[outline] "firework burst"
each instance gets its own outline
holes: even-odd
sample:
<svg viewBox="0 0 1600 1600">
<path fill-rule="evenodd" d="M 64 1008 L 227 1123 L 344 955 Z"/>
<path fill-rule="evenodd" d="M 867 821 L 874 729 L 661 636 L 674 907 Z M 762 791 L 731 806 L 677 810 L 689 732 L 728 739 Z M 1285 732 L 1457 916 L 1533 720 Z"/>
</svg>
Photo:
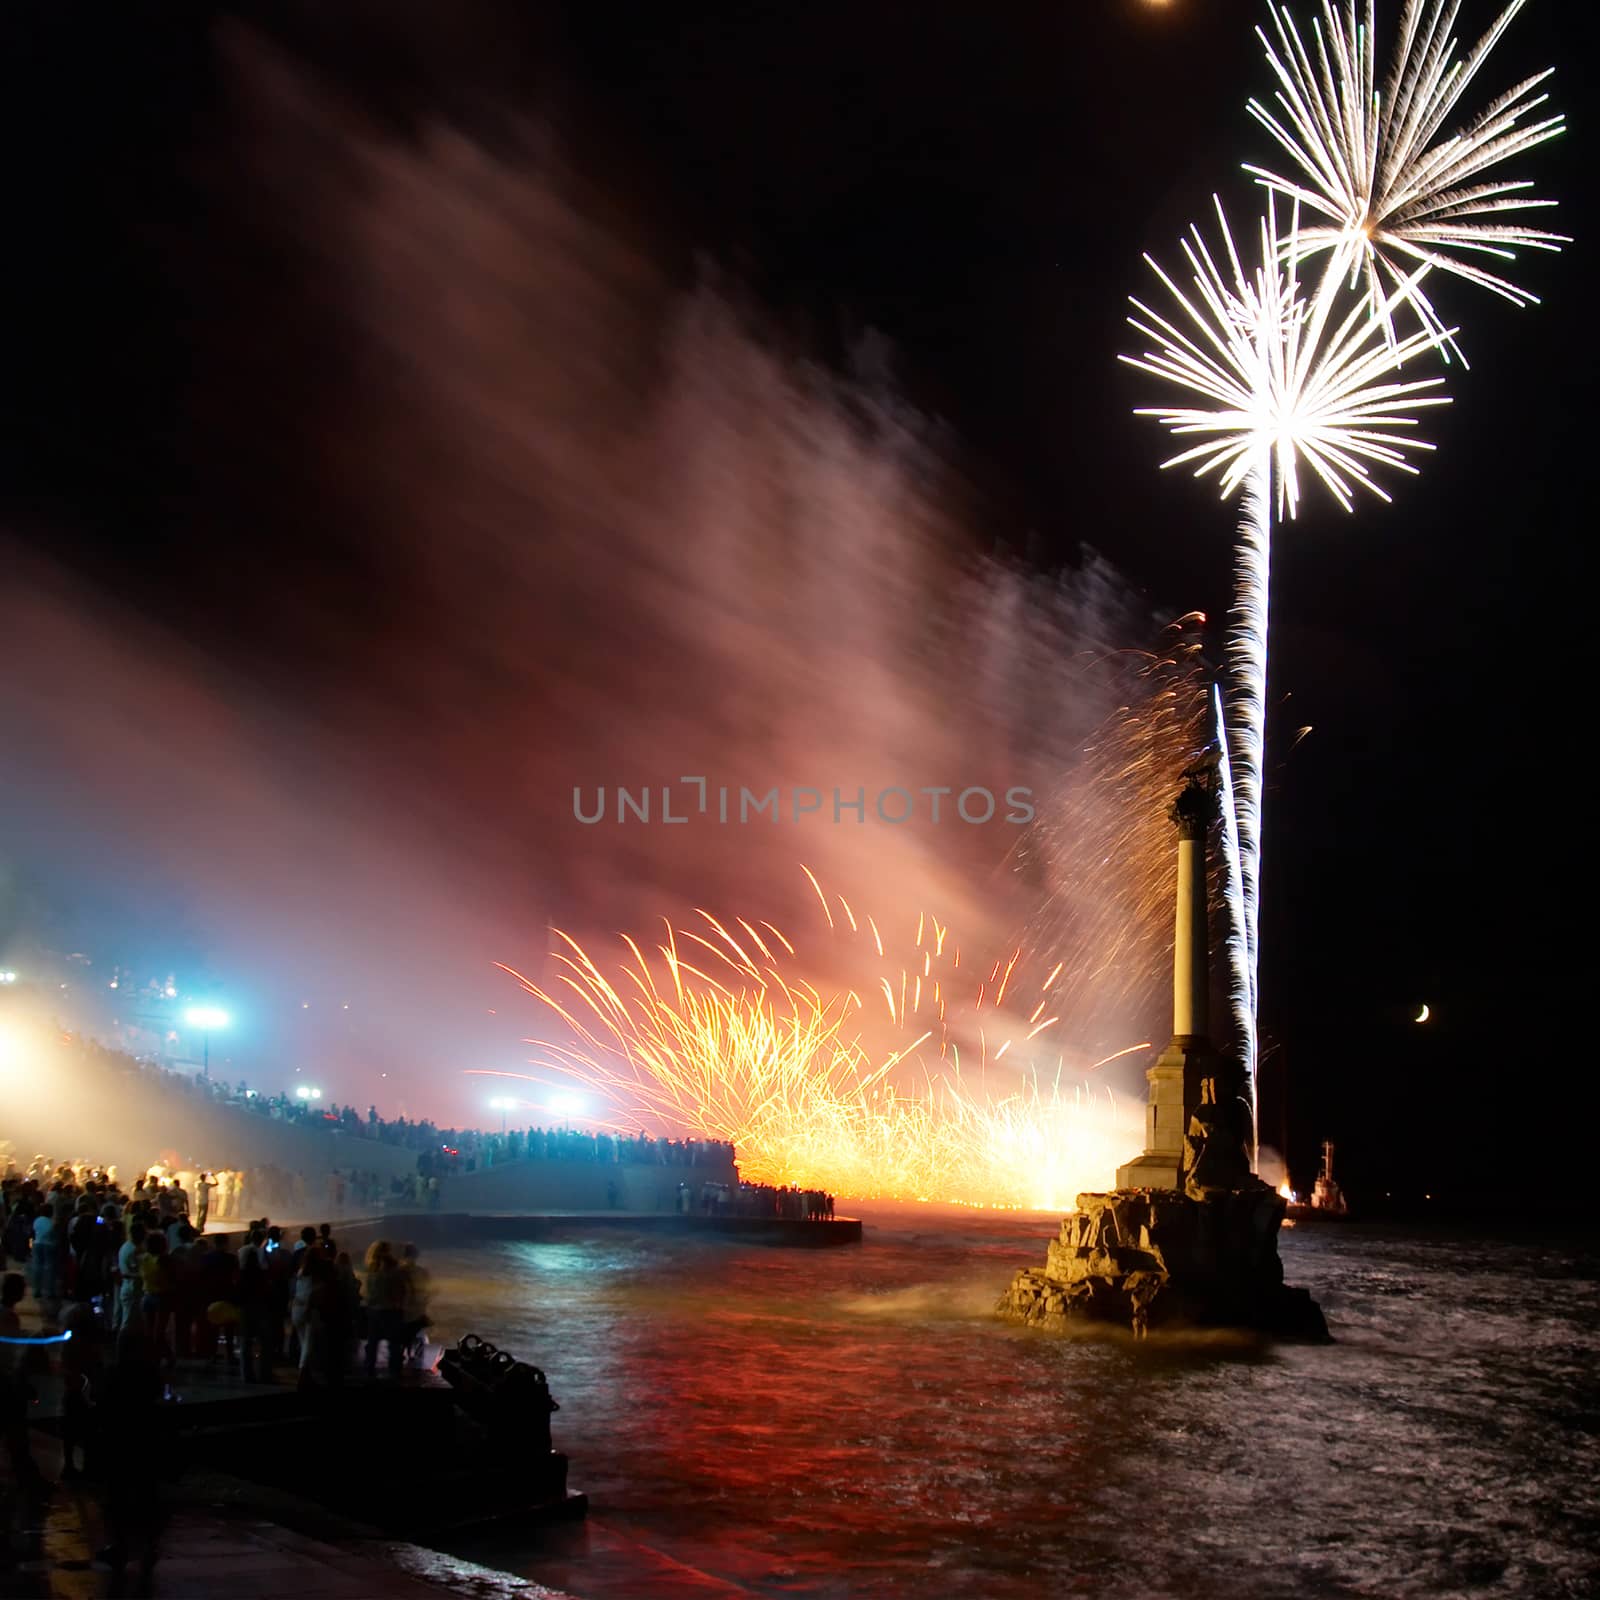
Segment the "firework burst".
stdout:
<svg viewBox="0 0 1600 1600">
<path fill-rule="evenodd" d="M 1197 226 L 1182 245 L 1191 281 L 1186 289 L 1151 258 L 1146 258 L 1175 305 L 1169 317 L 1134 299 L 1130 325 L 1153 341 L 1154 348 L 1125 362 L 1200 397 L 1201 405 L 1143 409 L 1179 437 L 1201 439 L 1163 465 L 1194 465 L 1197 476 L 1218 475 L 1224 496 L 1242 488 L 1244 508 L 1236 566 L 1236 598 L 1227 646 L 1229 782 L 1235 799 L 1234 825 L 1225 833 L 1227 866 L 1236 876 L 1226 891 L 1236 930 L 1229 940 L 1234 1016 L 1250 1016 L 1237 1041 L 1253 1083 L 1259 964 L 1259 913 L 1271 554 L 1274 501 L 1279 516 L 1297 514 L 1303 466 L 1349 511 L 1358 488 L 1388 500 L 1378 469 L 1416 473 L 1407 453 L 1432 448 L 1414 435 L 1419 410 L 1447 403 L 1439 378 L 1405 379 L 1395 372 L 1400 363 L 1436 347 L 1444 335 L 1427 328 L 1396 340 L 1384 322 L 1413 282 L 1394 292 L 1378 318 L 1329 271 L 1307 293 L 1299 280 L 1298 206 L 1287 234 L 1280 233 L 1277 206 L 1270 195 L 1251 267 L 1243 263 L 1219 200 L 1216 204 L 1222 249 L 1215 251 Z"/>
<path fill-rule="evenodd" d="M 1297 514 L 1302 465 L 1309 467 L 1347 511 L 1358 487 L 1388 499 L 1373 466 L 1416 474 L 1406 452 L 1433 448 L 1414 435 L 1416 409 L 1448 403 L 1439 378 L 1403 379 L 1393 375 L 1402 362 L 1438 346 L 1441 335 L 1424 329 L 1392 345 L 1363 301 L 1351 301 L 1331 274 L 1305 294 L 1297 274 L 1297 213 L 1287 234 L 1280 231 L 1276 206 L 1270 201 L 1259 228 L 1257 265 L 1244 266 L 1220 201 L 1215 201 L 1224 266 L 1198 226 L 1180 245 L 1190 270 L 1190 288 L 1181 287 L 1151 256 L 1145 258 L 1175 304 L 1175 317 L 1165 317 L 1134 297 L 1130 325 L 1156 343 L 1154 350 L 1122 361 L 1198 395 L 1205 405 L 1140 409 L 1139 415 L 1155 416 L 1178 437 L 1202 440 L 1163 463 L 1164 467 L 1194 464 L 1196 476 L 1217 475 L 1225 498 L 1254 473 L 1266 472 L 1275 487 L 1279 516 Z M 1410 280 L 1382 305 L 1386 313 L 1410 288 Z"/>
<path fill-rule="evenodd" d="M 827 993 L 793 973 L 800 960 L 791 941 L 770 923 L 723 922 L 702 911 L 698 928 L 667 928 L 652 956 L 626 938 L 626 959 L 607 969 L 566 934 L 548 987 L 506 969 L 560 1026 L 559 1035 L 534 1040 L 533 1081 L 577 1082 L 607 1106 L 606 1125 L 618 1130 L 724 1140 L 737 1147 L 744 1175 L 755 1181 L 825 1187 L 845 1195 L 1046 1208 L 1069 1204 L 1079 1190 L 1107 1186 L 1137 1127 L 1137 1110 L 1086 1078 L 1103 1060 L 1068 1075 L 1065 1057 L 1049 1040 L 1061 1019 L 1052 999 L 1062 966 L 1041 979 L 1025 976 L 1020 949 L 986 962 L 965 961 L 948 925 L 923 913 L 903 960 L 875 920 L 812 880 L 830 939 L 849 942 L 859 986 Z M 989 1085 L 989 1070 L 1008 1060 L 1020 1069 Z M 1038 1064 L 1047 1047 L 1051 1077 Z M 1143 1040 L 1116 1055 L 1149 1048 Z"/>
<path fill-rule="evenodd" d="M 1272 10 L 1275 39 L 1258 30 L 1279 85 L 1274 108 L 1252 100 L 1250 108 L 1299 170 L 1298 180 L 1262 167 L 1247 167 L 1269 191 L 1256 264 L 1245 270 L 1219 204 L 1223 267 L 1197 227 L 1183 244 L 1192 282 L 1186 289 L 1150 260 L 1176 309 L 1164 317 L 1135 299 L 1132 323 L 1155 347 L 1127 362 L 1198 397 L 1198 403 L 1149 411 L 1181 438 L 1200 440 L 1163 465 L 1193 464 L 1197 476 L 1217 475 L 1223 495 L 1244 491 L 1229 642 L 1223 780 L 1234 796 L 1223 838 L 1236 1030 L 1253 1080 L 1258 992 L 1261 831 L 1273 517 L 1297 511 L 1303 466 L 1349 511 L 1360 488 L 1388 500 L 1380 472 L 1417 472 L 1407 453 L 1431 447 L 1414 435 L 1419 409 L 1446 403 L 1434 380 L 1398 376 L 1407 359 L 1458 348 L 1422 286 L 1430 270 L 1450 272 L 1523 306 L 1536 297 L 1478 263 L 1482 256 L 1510 262 L 1519 249 L 1557 249 L 1566 239 L 1506 217 L 1551 204 L 1528 196 L 1523 182 L 1489 179 L 1491 170 L 1562 132 L 1560 115 L 1535 118 L 1547 72 L 1515 85 L 1453 132 L 1447 128 L 1484 63 L 1526 0 L 1513 0 L 1477 44 L 1462 55 L 1454 31 L 1460 0 L 1404 0 L 1389 76 L 1377 87 L 1375 0 L 1320 0 L 1309 45 L 1285 5 Z M 1395 315 L 1403 305 L 1416 316 L 1419 331 L 1401 335 Z M 1300 267 L 1325 256 L 1314 286 L 1301 286 Z M 1277 204 L 1285 198 L 1292 209 L 1288 232 L 1280 234 Z"/>
<path fill-rule="evenodd" d="M 1463 54 L 1454 30 L 1460 0 L 1404 0 L 1388 76 L 1378 84 L 1375 0 L 1367 0 L 1359 19 L 1355 0 L 1322 0 L 1307 43 L 1286 5 L 1273 9 L 1273 37 L 1257 29 L 1279 87 L 1271 107 L 1252 99 L 1249 110 L 1266 127 L 1298 171 L 1298 179 L 1255 165 L 1245 169 L 1322 220 L 1301 230 L 1293 244 L 1302 257 L 1329 252 L 1329 274 L 1364 283 L 1365 299 L 1393 335 L 1392 304 L 1402 300 L 1447 348 L 1457 348 L 1416 275 L 1418 267 L 1436 268 L 1478 285 L 1522 307 L 1537 297 L 1478 262 L 1484 258 L 1511 263 L 1523 249 L 1558 250 L 1568 239 L 1508 217 L 1556 203 L 1529 197 L 1527 182 L 1487 179 L 1491 170 L 1563 132 L 1562 115 L 1534 116 L 1549 98 L 1539 91 L 1549 70 L 1515 85 L 1456 127 L 1459 107 L 1477 75 L 1526 0 L 1510 3 L 1476 45 Z"/>
</svg>

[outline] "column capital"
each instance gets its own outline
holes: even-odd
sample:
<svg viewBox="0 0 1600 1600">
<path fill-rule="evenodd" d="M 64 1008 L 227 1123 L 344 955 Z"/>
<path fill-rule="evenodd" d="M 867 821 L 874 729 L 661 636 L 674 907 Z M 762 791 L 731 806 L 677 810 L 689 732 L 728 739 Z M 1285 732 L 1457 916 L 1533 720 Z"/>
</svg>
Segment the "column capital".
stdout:
<svg viewBox="0 0 1600 1600">
<path fill-rule="evenodd" d="M 1169 809 L 1169 818 L 1178 827 L 1180 838 L 1195 840 L 1203 839 L 1212 823 L 1220 814 L 1219 798 L 1214 785 L 1214 769 L 1195 769 L 1185 774 L 1186 784 Z"/>
</svg>

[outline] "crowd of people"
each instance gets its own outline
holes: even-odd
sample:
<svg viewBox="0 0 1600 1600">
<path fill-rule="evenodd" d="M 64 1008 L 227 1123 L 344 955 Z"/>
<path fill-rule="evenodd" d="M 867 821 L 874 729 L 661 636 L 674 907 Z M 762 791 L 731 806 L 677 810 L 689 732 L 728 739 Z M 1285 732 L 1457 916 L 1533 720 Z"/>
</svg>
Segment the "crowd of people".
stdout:
<svg viewBox="0 0 1600 1600">
<path fill-rule="evenodd" d="M 692 1214 L 749 1216 L 810 1221 L 832 1220 L 834 1213 L 834 1196 L 824 1191 L 741 1182 L 736 1189 L 726 1183 L 706 1182 L 697 1187 L 681 1182 L 678 1187 L 677 1210 L 681 1213 Z"/>
<path fill-rule="evenodd" d="M 303 1227 L 292 1242 L 265 1216 L 250 1222 L 237 1253 L 222 1235 L 205 1236 L 207 1202 L 217 1183 L 200 1173 L 192 1196 L 178 1176 L 152 1168 L 124 1192 L 113 1169 L 49 1163 L 40 1158 L 25 1173 L 9 1168 L 0 1184 L 0 1239 L 4 1260 L 23 1268 L 46 1323 L 57 1323 L 68 1305 L 108 1336 L 137 1325 L 165 1364 L 199 1358 L 214 1363 L 223 1349 L 247 1380 L 269 1372 L 289 1353 L 307 1380 L 341 1375 L 340 1340 L 314 1337 L 322 1327 L 371 1332 L 375 1314 L 406 1309 L 413 1334 L 426 1323 L 426 1272 L 417 1263 L 415 1246 L 374 1245 L 361 1280 L 348 1254 L 338 1249 L 329 1223 Z M 379 1333 L 368 1341 L 369 1371 L 390 1325 L 378 1315 Z M 399 1370 L 400 1348 L 390 1350 L 391 1368 Z"/>
<path fill-rule="evenodd" d="M 195 1221 L 202 1232 L 208 1219 L 236 1224 L 259 1211 L 304 1215 L 321 1207 L 330 1215 L 368 1214 L 385 1209 L 438 1209 L 440 1184 L 415 1174 L 387 1179 L 377 1172 L 362 1169 L 334 1170 L 326 1175 L 320 1201 L 310 1196 L 304 1175 L 270 1163 L 241 1169 L 181 1170 L 157 1162 L 136 1177 L 131 1193 L 138 1198 L 160 1195 L 160 1203 Z M 93 1178 L 116 1185 L 117 1167 L 95 1168 L 80 1160 L 53 1167 L 37 1156 L 22 1177 L 29 1178 L 54 1177 L 58 1171 L 67 1173 L 81 1189 Z M 8 1149 L 0 1145 L 0 1164 L 10 1176 L 18 1175 Z"/>
<path fill-rule="evenodd" d="M 0 1191 L 0 1441 L 20 1488 L 37 1496 L 51 1489 L 33 1458 L 27 1424 L 36 1365 L 56 1353 L 64 1382 L 62 1424 L 64 1477 L 92 1476 L 105 1485 L 112 1545 L 101 1555 L 115 1566 L 124 1565 L 153 1513 L 148 1468 L 160 1402 L 181 1369 L 232 1373 L 247 1383 L 273 1382 L 286 1366 L 303 1388 L 341 1385 L 359 1358 L 369 1379 L 377 1378 L 380 1354 L 390 1379 L 417 1361 L 429 1316 L 430 1283 L 415 1246 L 375 1242 L 359 1265 L 337 1242 L 331 1224 L 302 1227 L 292 1239 L 266 1215 L 251 1221 L 237 1250 L 226 1232 L 202 1232 L 215 1180 L 203 1173 L 189 1187 L 176 1174 L 143 1173 L 125 1190 L 112 1169 L 40 1160 L 21 1173 L 8 1162 Z M 21 1312 L 31 1291 L 42 1336 L 23 1338 Z"/>
<path fill-rule="evenodd" d="M 148 1076 L 166 1089 L 279 1121 L 416 1152 L 419 1174 L 424 1180 L 525 1159 L 677 1166 L 723 1166 L 732 1164 L 736 1152 L 731 1142 L 715 1140 L 674 1140 L 563 1127 L 530 1126 L 493 1132 L 440 1126 L 427 1119 L 382 1118 L 373 1104 L 363 1113 L 355 1105 L 324 1101 L 308 1087 L 264 1093 L 243 1080 L 233 1082 L 170 1068 L 80 1037 L 72 1039 L 87 1060 L 107 1072 Z M 270 1166 L 230 1175 L 259 1196 L 217 1213 L 234 1219 L 256 1204 L 295 1209 L 306 1199 L 295 1175 Z M 353 1149 L 348 1164 L 352 1189 L 358 1180 L 382 1187 L 380 1174 L 364 1171 Z M 226 1207 L 233 1197 L 219 1193 L 219 1207 Z"/>
<path fill-rule="evenodd" d="M 217 1185 L 212 1215 L 222 1220 L 237 1221 L 258 1210 L 285 1210 L 302 1215 L 319 1203 L 308 1197 L 306 1182 L 302 1174 L 269 1164 L 238 1170 L 219 1170 L 211 1175 Z M 329 1214 L 362 1213 L 399 1203 L 414 1209 L 424 1209 L 430 1201 L 429 1184 L 412 1182 L 412 1176 L 387 1178 L 375 1170 L 351 1168 L 331 1170 L 326 1177 L 321 1200 Z M 438 1184 L 433 1184 L 433 1197 L 437 1196 Z"/>
<path fill-rule="evenodd" d="M 657 1139 L 647 1135 L 629 1136 L 567 1128 L 534 1127 L 497 1133 L 447 1130 L 440 1136 L 438 1149 L 420 1144 L 424 1161 L 445 1171 L 474 1170 L 520 1160 L 545 1160 L 595 1163 L 604 1165 L 629 1164 L 683 1167 L 729 1167 L 735 1160 L 734 1146 L 726 1141 Z"/>
</svg>

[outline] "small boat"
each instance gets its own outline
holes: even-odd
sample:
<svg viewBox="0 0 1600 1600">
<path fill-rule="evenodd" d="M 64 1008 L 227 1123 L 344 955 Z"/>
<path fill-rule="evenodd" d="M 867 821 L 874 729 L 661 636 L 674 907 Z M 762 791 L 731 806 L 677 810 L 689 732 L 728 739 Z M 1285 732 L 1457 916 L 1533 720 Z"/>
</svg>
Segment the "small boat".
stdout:
<svg viewBox="0 0 1600 1600">
<path fill-rule="evenodd" d="M 1342 1220 L 1348 1218 L 1349 1208 L 1342 1190 L 1333 1175 L 1334 1143 L 1330 1140 L 1324 1140 L 1322 1148 L 1322 1161 L 1320 1170 L 1308 1201 L 1303 1201 L 1285 1184 L 1282 1189 L 1288 1199 L 1287 1220 L 1292 1223 L 1309 1220 Z"/>
</svg>

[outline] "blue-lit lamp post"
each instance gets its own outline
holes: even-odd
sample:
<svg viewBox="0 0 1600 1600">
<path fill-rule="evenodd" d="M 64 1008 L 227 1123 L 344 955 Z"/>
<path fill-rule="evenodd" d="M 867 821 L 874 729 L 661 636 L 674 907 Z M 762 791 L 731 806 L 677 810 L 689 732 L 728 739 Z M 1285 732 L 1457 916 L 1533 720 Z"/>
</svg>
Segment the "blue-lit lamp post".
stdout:
<svg viewBox="0 0 1600 1600">
<path fill-rule="evenodd" d="M 203 1034 L 203 1075 L 209 1080 L 209 1034 L 214 1029 L 225 1029 L 230 1023 L 229 1013 L 219 1008 L 210 1006 L 196 1006 L 188 1008 L 185 1014 L 185 1021 L 189 1026 L 201 1029 Z"/>
</svg>

